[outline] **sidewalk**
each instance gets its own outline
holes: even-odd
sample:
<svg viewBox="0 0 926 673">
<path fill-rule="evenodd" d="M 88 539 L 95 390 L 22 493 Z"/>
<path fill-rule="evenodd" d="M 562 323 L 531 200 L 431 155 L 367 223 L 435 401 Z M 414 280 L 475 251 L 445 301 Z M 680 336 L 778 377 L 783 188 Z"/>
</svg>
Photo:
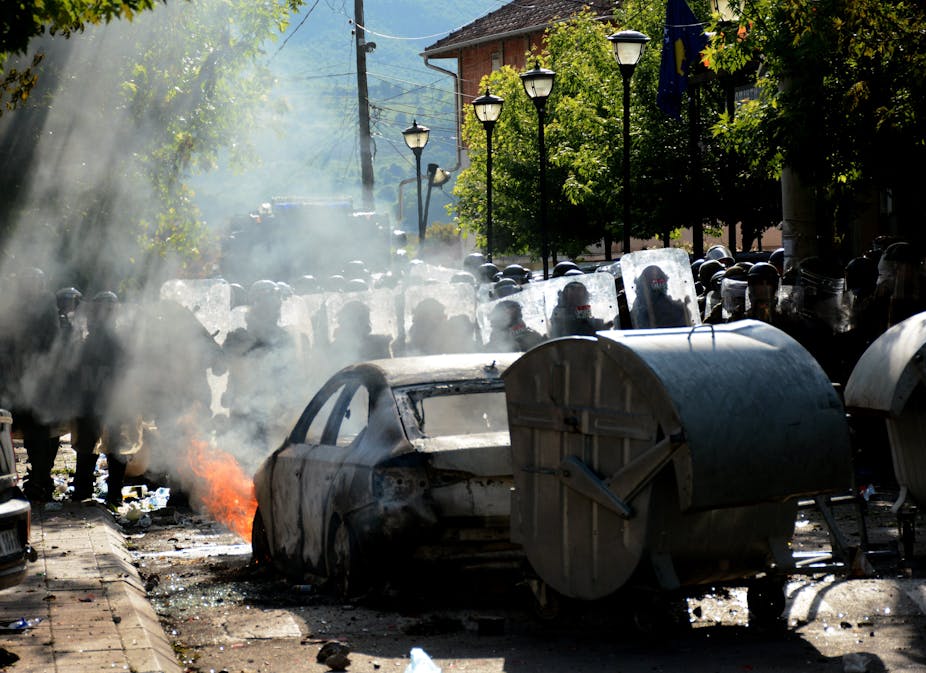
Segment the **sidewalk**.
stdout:
<svg viewBox="0 0 926 673">
<path fill-rule="evenodd" d="M 0 592 L 0 627 L 24 618 L 33 625 L 21 631 L 0 630 L 0 661 L 0 670 L 12 673 L 91 673 L 95 671 L 130 671 L 134 673 L 178 673 L 182 670 L 162 629 L 112 515 L 99 504 L 88 505 L 64 503 L 60 510 L 33 510 L 31 542 L 39 555 L 38 561 L 29 565 L 26 580 L 19 586 Z M 8 652 L 18 657 L 12 664 Z"/>
</svg>

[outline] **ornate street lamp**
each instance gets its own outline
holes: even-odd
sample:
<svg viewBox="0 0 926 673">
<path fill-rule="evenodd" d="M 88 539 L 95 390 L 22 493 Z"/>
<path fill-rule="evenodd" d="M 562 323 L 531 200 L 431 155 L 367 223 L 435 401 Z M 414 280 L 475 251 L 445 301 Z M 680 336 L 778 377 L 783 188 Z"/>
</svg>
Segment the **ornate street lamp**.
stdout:
<svg viewBox="0 0 926 673">
<path fill-rule="evenodd" d="M 607 38 L 611 41 L 615 59 L 619 65 L 623 83 L 623 254 L 630 253 L 630 210 L 631 198 L 630 175 L 630 84 L 633 72 L 642 55 L 646 43 L 650 41 L 649 37 L 637 31 L 625 30 L 612 35 Z"/>
<path fill-rule="evenodd" d="M 541 251 L 543 263 L 543 276 L 545 280 L 549 278 L 548 261 L 548 244 L 546 192 L 546 152 L 544 140 L 545 108 L 546 102 L 551 92 L 555 78 L 555 71 L 541 68 L 538 60 L 532 70 L 524 72 L 520 76 L 526 93 L 533 101 L 538 113 L 538 140 L 540 171 L 539 214 L 541 234 Z"/>
<path fill-rule="evenodd" d="M 421 172 L 421 152 L 428 142 L 430 129 L 426 127 L 418 125 L 416 120 L 413 120 L 413 124 L 402 132 L 406 145 L 412 150 L 415 155 L 416 163 L 416 176 L 418 207 L 417 211 L 418 219 L 419 244 L 423 243 L 425 236 L 426 223 L 423 216 L 422 205 Z"/>
<path fill-rule="evenodd" d="M 476 117 L 483 125 L 486 132 L 487 151 L 486 168 L 486 206 L 487 210 L 486 229 L 486 243 L 485 258 L 487 262 L 492 262 L 493 240 L 492 195 L 492 133 L 494 126 L 500 115 L 504 100 L 500 97 L 491 94 L 487 87 L 485 95 L 473 99 L 472 103 Z"/>
</svg>

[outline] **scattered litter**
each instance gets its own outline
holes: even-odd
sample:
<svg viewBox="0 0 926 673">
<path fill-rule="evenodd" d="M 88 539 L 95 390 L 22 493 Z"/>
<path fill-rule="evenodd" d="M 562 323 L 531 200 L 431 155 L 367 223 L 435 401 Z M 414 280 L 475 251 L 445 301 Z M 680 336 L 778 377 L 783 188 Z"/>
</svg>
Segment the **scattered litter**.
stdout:
<svg viewBox="0 0 926 673">
<path fill-rule="evenodd" d="M 94 602 L 96 597 L 92 594 L 88 594 L 84 596 L 79 598 L 79 602 L 85 602 L 83 603 Z"/>
<path fill-rule="evenodd" d="M 25 618 L 21 618 L 9 623 L 0 624 L 0 631 L 6 631 L 21 632 L 27 629 L 35 626 L 43 620 L 40 618 L 27 619 Z"/>
<path fill-rule="evenodd" d="M 415 647 L 410 650 L 410 662 L 405 669 L 405 673 L 441 673 L 441 669 L 437 666 L 423 649 Z"/>
</svg>

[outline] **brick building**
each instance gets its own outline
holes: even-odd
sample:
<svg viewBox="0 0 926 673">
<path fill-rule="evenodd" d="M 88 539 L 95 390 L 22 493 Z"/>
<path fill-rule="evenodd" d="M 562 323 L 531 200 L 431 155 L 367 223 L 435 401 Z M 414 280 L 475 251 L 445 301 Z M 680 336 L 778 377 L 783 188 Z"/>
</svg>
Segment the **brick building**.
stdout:
<svg viewBox="0 0 926 673">
<path fill-rule="evenodd" d="M 434 68 L 457 77 L 457 112 L 460 120 L 466 106 L 483 92 L 478 90 L 482 77 L 506 64 L 519 71 L 526 68 L 526 54 L 532 47 L 541 45 L 545 29 L 557 22 L 565 20 L 588 6 L 604 21 L 612 17 L 612 3 L 607 0 L 534 0 L 529 3 L 522 0 L 515 0 L 449 34 L 426 48 L 422 54 L 429 67 L 435 67 L 429 61 L 454 59 L 456 68 Z"/>
</svg>

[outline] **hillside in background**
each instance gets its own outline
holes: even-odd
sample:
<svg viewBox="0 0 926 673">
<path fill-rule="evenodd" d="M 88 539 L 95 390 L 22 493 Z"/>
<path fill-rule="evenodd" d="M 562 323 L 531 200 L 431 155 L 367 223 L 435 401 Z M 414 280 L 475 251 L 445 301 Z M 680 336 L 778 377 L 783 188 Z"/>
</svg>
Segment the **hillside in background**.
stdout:
<svg viewBox="0 0 926 673">
<path fill-rule="evenodd" d="M 246 213 L 274 196 L 349 197 L 360 207 L 360 177 L 355 47 L 352 33 L 353 3 L 320 0 L 307 5 L 282 39 L 267 46 L 267 57 L 275 79 L 274 96 L 266 102 L 265 122 L 252 131 L 252 139 L 259 148 L 260 163 L 236 174 L 228 166 L 196 180 L 197 200 L 209 222 L 221 226 L 230 217 Z M 415 178 L 414 156 L 404 143 L 401 132 L 415 120 L 431 129 L 430 140 L 422 155 L 422 173 L 431 161 L 449 169 L 457 164 L 452 78 L 425 66 L 419 52 L 445 34 L 503 5 L 499 0 L 460 0 L 454 3 L 427 3 L 408 0 L 381 0 L 365 5 L 367 41 L 377 43 L 367 60 L 373 142 L 376 209 L 395 218 L 401 181 Z M 429 221 L 449 221 L 445 209 L 453 182 L 432 192 Z M 415 229 L 416 195 L 414 182 L 404 185 L 404 228 Z M 439 61 L 437 65 L 455 70 L 454 61 Z"/>
</svg>

